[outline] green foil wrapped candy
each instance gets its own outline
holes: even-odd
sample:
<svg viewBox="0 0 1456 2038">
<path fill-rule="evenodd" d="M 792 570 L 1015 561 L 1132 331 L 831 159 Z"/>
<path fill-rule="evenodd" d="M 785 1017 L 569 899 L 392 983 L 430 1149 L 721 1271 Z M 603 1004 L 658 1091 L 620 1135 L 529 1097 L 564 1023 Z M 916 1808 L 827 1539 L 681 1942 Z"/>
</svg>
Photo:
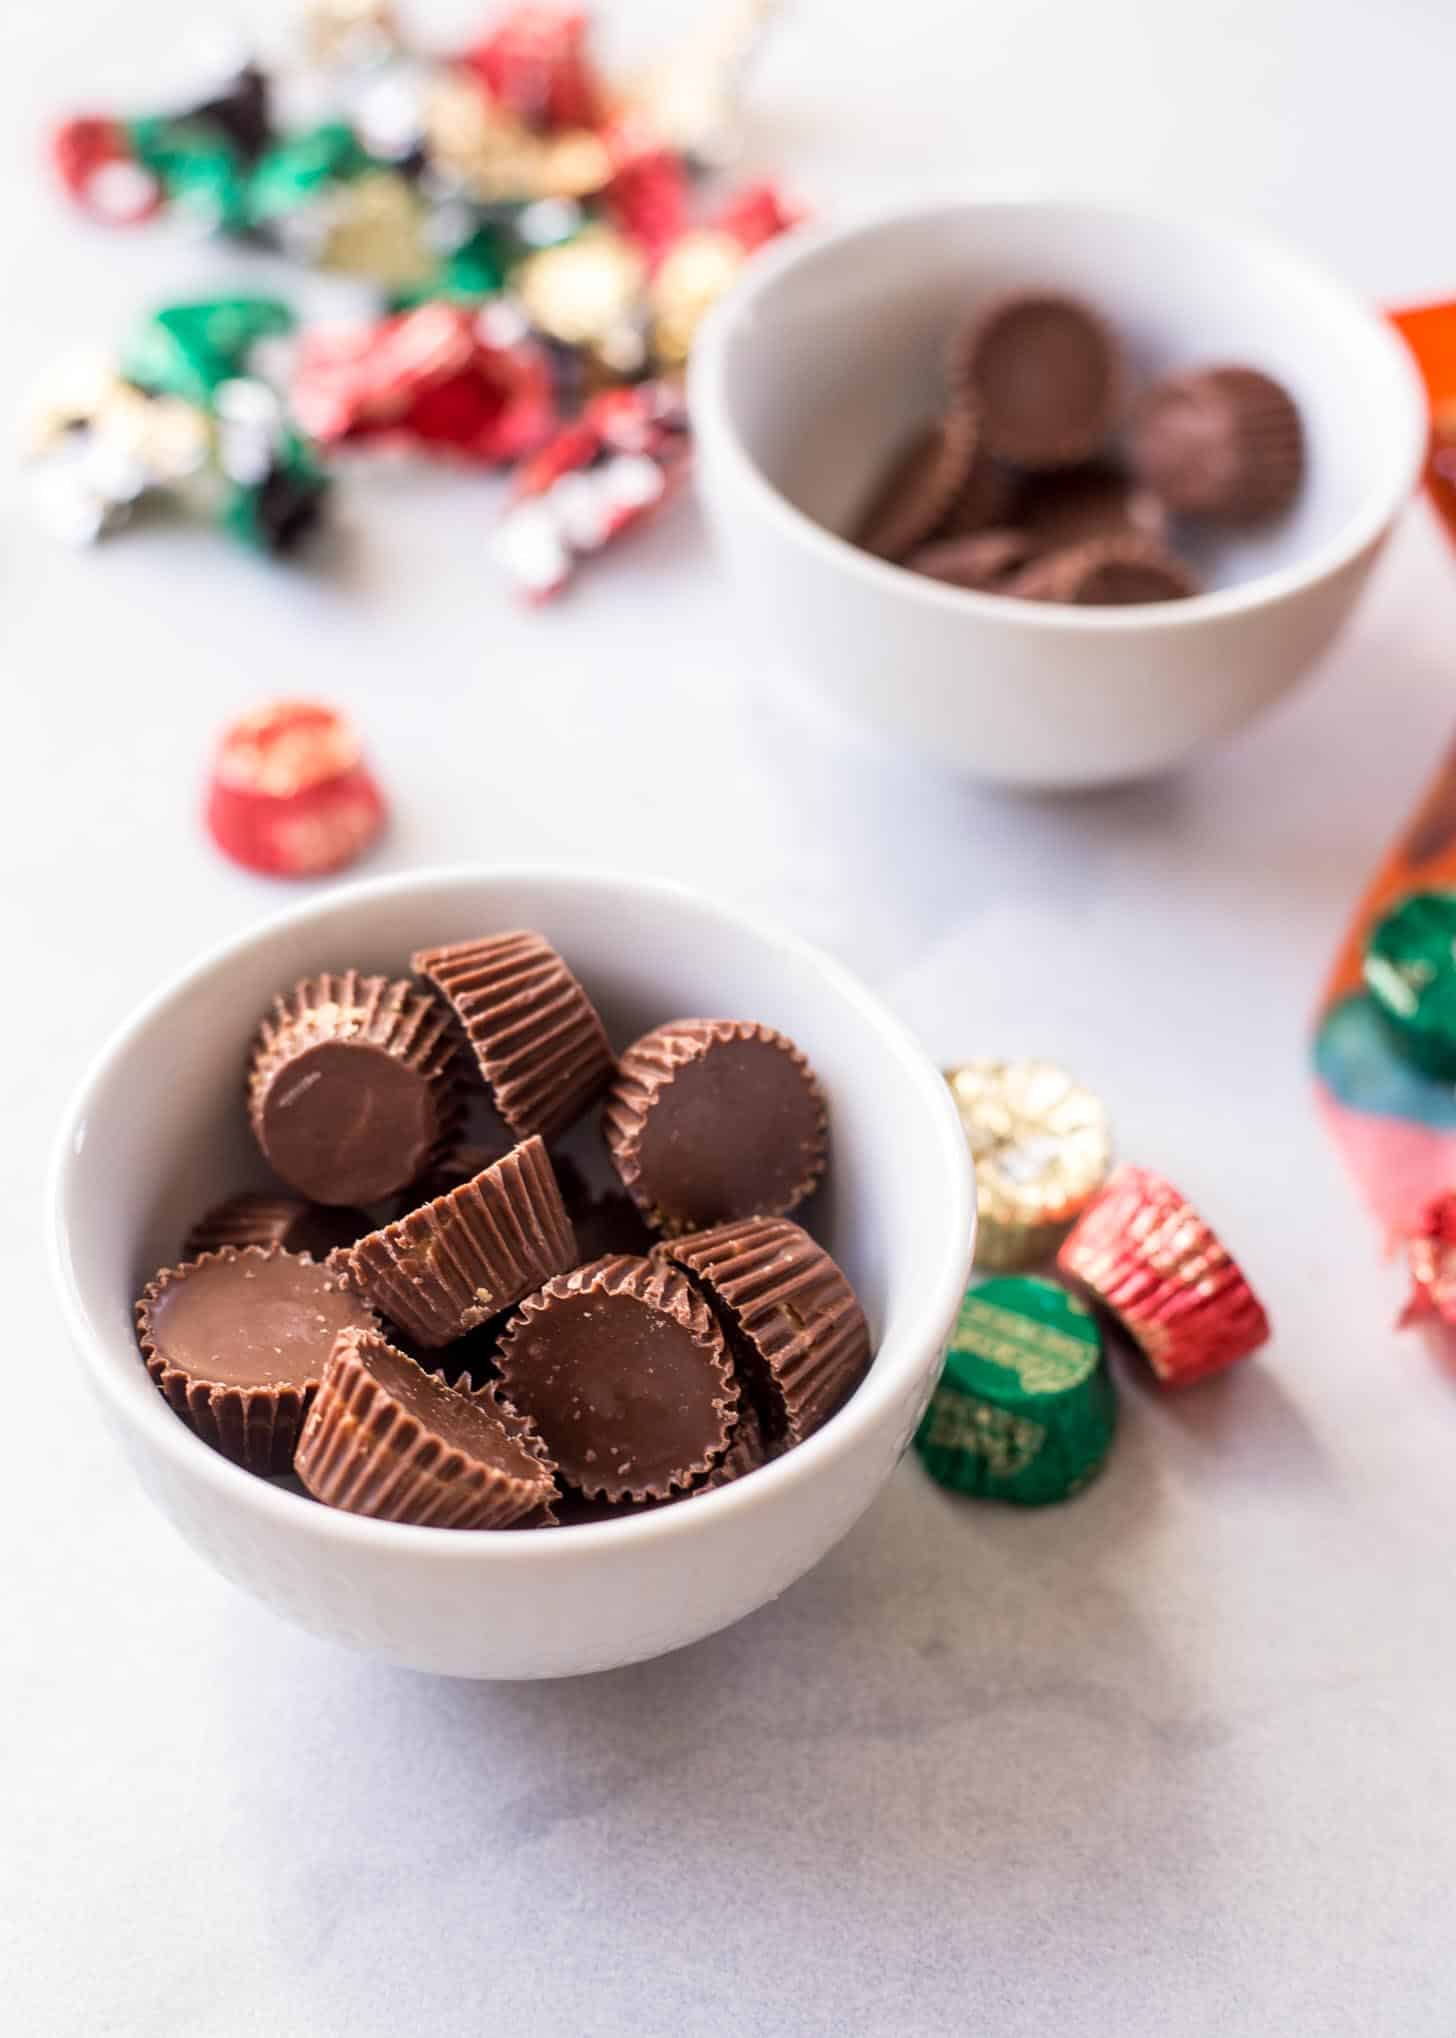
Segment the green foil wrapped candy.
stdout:
<svg viewBox="0 0 1456 2038">
<path fill-rule="evenodd" d="M 349 126 L 341 122 L 329 122 L 276 143 L 260 156 L 247 183 L 246 208 L 249 223 L 260 227 L 296 210 L 334 185 L 342 183 L 376 167 Z"/>
<path fill-rule="evenodd" d="M 243 374 L 251 349 L 263 339 L 288 332 L 295 321 L 287 304 L 271 297 L 228 296 L 168 307 L 156 312 L 138 328 L 123 351 L 121 366 L 124 377 L 152 393 L 172 395 L 203 405 L 210 404 L 219 386 Z"/>
<path fill-rule="evenodd" d="M 207 124 L 148 117 L 125 123 L 134 158 L 157 178 L 169 202 L 188 211 L 212 231 L 237 232 L 245 225 L 247 178 L 239 153 L 226 137 Z"/>
<path fill-rule="evenodd" d="M 1400 1056 L 1414 1067 L 1436 1078 L 1456 1078 L 1456 892 L 1425 891 L 1412 893 L 1374 924 L 1363 961 L 1366 987 Z"/>
<path fill-rule="evenodd" d="M 1004 1276 L 971 1288 L 963 1300 L 943 1373 L 914 1442 L 923 1463 L 937 1482 L 962 1494 L 1041 1506 L 1065 1499 L 1085 1485 L 1104 1462 L 1115 1430 L 1116 1405 L 1097 1320 L 1085 1304 L 1052 1281 L 1030 1276 Z"/>
</svg>

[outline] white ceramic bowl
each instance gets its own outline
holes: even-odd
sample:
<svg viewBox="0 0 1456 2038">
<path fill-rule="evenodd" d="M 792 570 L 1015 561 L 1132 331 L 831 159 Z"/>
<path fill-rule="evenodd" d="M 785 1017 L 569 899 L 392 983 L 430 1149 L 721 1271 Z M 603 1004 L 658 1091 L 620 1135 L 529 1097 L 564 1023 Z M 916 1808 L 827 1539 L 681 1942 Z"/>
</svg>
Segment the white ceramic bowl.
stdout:
<svg viewBox="0 0 1456 2038">
<path fill-rule="evenodd" d="M 336 891 L 212 952 L 151 999 L 105 1048 L 73 1101 L 57 1145 L 50 1202 L 55 1270 L 69 1328 L 87 1375 L 150 1494 L 191 1543 L 230 1579 L 316 1634 L 415 1668 L 474 1677 L 529 1678 L 601 1669 L 656 1655 L 722 1628 L 782 1592 L 845 1533 L 885 1482 L 923 1412 L 967 1276 L 973 1221 L 971 1166 L 946 1084 L 908 1033 L 842 967 L 795 939 L 669 885 L 596 875 L 524 869 L 436 871 Z M 815 1227 L 854 1281 L 870 1320 L 876 1354 L 870 1374 L 847 1406 L 804 1445 L 736 1485 L 659 1512 L 613 1523 L 515 1535 L 418 1529 L 338 1513 L 239 1470 L 192 1435 L 149 1382 L 132 1334 L 132 1301 L 202 1207 L 259 1174 L 242 1107 L 242 1072 L 253 1027 L 275 991 L 316 970 L 350 965 L 401 973 L 413 948 L 523 925 L 541 928 L 583 977 L 619 1046 L 666 1017 L 705 1012 L 757 1018 L 789 1032 L 811 1057 L 827 1093 L 832 1139 L 829 1183 L 816 1202 Z"/>
<path fill-rule="evenodd" d="M 1402 343 L 1378 314 L 1301 259 L 1258 236 L 1190 219 L 1094 203 L 986 198 L 931 203 L 855 226 L 792 235 L 763 255 L 709 319 L 694 348 L 689 389 L 703 501 L 744 593 L 799 672 L 883 739 L 986 778 L 1031 787 L 1082 786 L 1145 775 L 1178 763 L 1286 693 L 1338 632 L 1419 472 L 1428 430 L 1422 390 Z M 1051 286 L 1082 295 L 1101 308 L 1123 340 L 1137 386 L 1172 370 L 1239 359 L 1285 381 L 1303 410 L 1311 453 L 1307 482 L 1292 514 L 1267 530 L 1199 551 L 1207 593 L 1183 602 L 1110 610 L 1023 603 L 948 588 L 867 556 L 834 534 L 850 527 L 890 452 L 936 408 L 947 336 L 978 304 L 1008 289 Z"/>
</svg>

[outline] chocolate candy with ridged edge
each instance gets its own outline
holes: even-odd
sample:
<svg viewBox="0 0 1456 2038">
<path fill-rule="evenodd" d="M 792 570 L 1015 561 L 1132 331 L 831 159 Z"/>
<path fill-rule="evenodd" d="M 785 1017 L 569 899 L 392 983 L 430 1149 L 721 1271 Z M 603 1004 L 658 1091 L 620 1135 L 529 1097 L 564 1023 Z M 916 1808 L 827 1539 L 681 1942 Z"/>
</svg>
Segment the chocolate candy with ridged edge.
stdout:
<svg viewBox="0 0 1456 2038">
<path fill-rule="evenodd" d="M 1004 1276 L 970 1289 L 961 1306 L 943 1374 L 915 1439 L 922 1462 L 939 1484 L 966 1495 L 1041 1506 L 1068 1498 L 1088 1482 L 1105 1460 L 1115 1429 L 1116 1403 L 1096 1318 L 1085 1304 L 1054 1283 L 1037 1277 Z"/>
<path fill-rule="evenodd" d="M 1411 893 L 1378 921 L 1368 940 L 1364 962 L 1365 984 L 1395 1049 L 1406 1062 L 1440 1080 L 1456 1077 L 1456 892 L 1423 891 Z"/>
</svg>

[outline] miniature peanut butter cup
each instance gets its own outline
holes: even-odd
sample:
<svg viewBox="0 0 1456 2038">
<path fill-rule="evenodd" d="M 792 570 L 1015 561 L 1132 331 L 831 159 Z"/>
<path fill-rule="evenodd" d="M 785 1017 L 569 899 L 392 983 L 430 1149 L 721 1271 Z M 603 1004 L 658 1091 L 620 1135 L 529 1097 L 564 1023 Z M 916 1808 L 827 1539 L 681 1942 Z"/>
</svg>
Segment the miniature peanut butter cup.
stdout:
<svg viewBox="0 0 1456 2038">
<path fill-rule="evenodd" d="M 412 957 L 412 969 L 428 978 L 445 996 L 465 1032 L 500 1115 L 519 1138 L 535 1133 L 549 1140 L 581 1116 L 610 1080 L 614 1058 L 602 1023 L 585 990 L 550 944 L 534 931 L 513 932 L 421 951 Z"/>
<path fill-rule="evenodd" d="M 1055 293 L 1028 292 L 999 299 L 977 316 L 952 344 L 951 373 L 952 387 L 979 406 L 983 447 L 994 458 L 1029 469 L 1061 467 L 1089 459 L 1100 452 L 1115 425 L 1120 398 L 1121 374 L 1115 343 L 1101 319 L 1079 300 Z"/>
<path fill-rule="evenodd" d="M 905 563 L 910 570 L 949 585 L 977 592 L 1002 592 L 1021 570 L 1036 557 L 1040 548 L 1032 537 L 1021 529 L 992 529 L 964 537 L 939 539 L 916 550 Z"/>
<path fill-rule="evenodd" d="M 708 1301 L 723 1327 L 739 1374 L 762 1419 L 769 1442 L 801 1443 L 846 1401 L 867 1371 L 871 1356 L 868 1326 L 854 1291 L 830 1255 L 798 1225 L 784 1218 L 754 1218 L 705 1231 L 657 1248 L 658 1255 L 681 1269 Z"/>
<path fill-rule="evenodd" d="M 450 1017 L 438 1001 L 406 980 L 390 981 L 350 970 L 302 981 L 262 1022 L 253 1056 L 249 1087 L 250 1119 L 264 1156 L 288 1185 L 316 1203 L 363 1204 L 391 1195 L 419 1176 L 454 1135 L 460 1109 Z"/>
<path fill-rule="evenodd" d="M 487 1398 L 457 1391 L 388 1343 L 380 1333 L 355 1331 L 342 1334 L 334 1344 L 297 1448 L 294 1467 L 307 1490 L 325 1504 L 375 1518 L 421 1526 L 474 1530 L 506 1528 L 548 1507 L 556 1492 L 550 1465 L 496 1414 Z"/>
<path fill-rule="evenodd" d="M 718 1490 L 769 1462 L 770 1453 L 762 1421 L 754 1405 L 746 1394 L 741 1394 L 739 1416 L 725 1455 L 692 1489 L 688 1496 Z"/>
<path fill-rule="evenodd" d="M 975 407 L 963 403 L 953 406 L 939 421 L 917 433 L 888 467 L 854 530 L 854 543 L 878 557 L 893 562 L 901 560 L 936 529 L 964 487 L 975 460 L 978 433 Z"/>
<path fill-rule="evenodd" d="M 228 1247 L 158 1273 L 136 1305 L 138 1338 L 149 1373 L 175 1411 L 208 1443 L 252 1473 L 271 1474 L 289 1470 L 298 1435 L 338 1333 L 377 1329 L 376 1315 L 325 1266 L 276 1246 Z"/>
<path fill-rule="evenodd" d="M 756 1214 L 785 1215 L 807 1197 L 824 1169 L 827 1151 L 827 1120 L 822 1093 L 807 1060 L 794 1043 L 770 1027 L 744 1021 L 693 1018 L 672 1021 L 643 1036 L 623 1053 L 602 1121 L 610 1155 L 625 1186 L 656 1230 L 671 1235 Z"/>
<path fill-rule="evenodd" d="M 964 537 L 1012 522 L 1011 512 L 1018 493 L 1018 478 L 1010 468 L 994 458 L 981 447 L 976 452 L 965 480 L 950 507 L 931 535 L 938 540 Z"/>
<path fill-rule="evenodd" d="M 499 1353 L 502 1394 L 510 1406 L 533 1422 L 562 1479 L 590 1498 L 647 1500 L 691 1486 L 725 1456 L 738 1417 L 739 1393 L 723 1334 L 706 1304 L 681 1273 L 663 1263 L 617 1255 L 554 1279 L 525 1300 L 508 1328 Z"/>
<path fill-rule="evenodd" d="M 1016 497 L 1015 526 L 1044 551 L 1103 538 L 1139 537 L 1162 543 L 1167 537 L 1168 517 L 1163 504 L 1153 491 L 1141 485 L 1110 462 L 1097 462 L 1029 477 Z"/>
<path fill-rule="evenodd" d="M 576 1243 L 544 1144 L 534 1136 L 461 1186 L 416 1208 L 333 1256 L 330 1264 L 423 1349 L 436 1349 L 457 1340 L 577 1261 Z"/>
<path fill-rule="evenodd" d="M 1128 605 L 1184 599 L 1199 592 L 1196 579 L 1182 561 L 1151 539 L 1128 537 L 1094 540 L 1040 556 L 1013 578 L 1003 590 L 1022 599 L 1080 605 Z"/>
<path fill-rule="evenodd" d="M 344 1206 L 317 1205 L 297 1198 L 263 1192 L 246 1192 L 234 1196 L 208 1210 L 190 1229 L 183 1247 L 183 1258 L 190 1260 L 225 1246 L 276 1245 L 289 1252 L 305 1253 L 322 1262 L 336 1248 L 352 1244 L 372 1227 L 364 1212 Z"/>
<path fill-rule="evenodd" d="M 1132 425 L 1130 455 L 1136 475 L 1175 513 L 1241 525 L 1259 522 L 1288 508 L 1298 492 L 1306 463 L 1300 413 L 1287 391 L 1270 377 L 1249 367 L 1230 364 L 1168 379 L 1146 397 Z"/>
</svg>

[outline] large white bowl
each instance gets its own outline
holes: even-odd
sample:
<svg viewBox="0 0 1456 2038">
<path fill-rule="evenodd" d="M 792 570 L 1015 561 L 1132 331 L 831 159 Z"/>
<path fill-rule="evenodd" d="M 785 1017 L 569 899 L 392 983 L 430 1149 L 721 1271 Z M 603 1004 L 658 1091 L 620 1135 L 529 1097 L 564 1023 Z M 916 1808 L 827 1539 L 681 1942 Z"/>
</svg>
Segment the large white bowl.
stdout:
<svg viewBox="0 0 1456 2038">
<path fill-rule="evenodd" d="M 50 1202 L 55 1271 L 70 1331 L 87 1374 L 148 1491 L 191 1543 L 230 1579 L 313 1632 L 415 1668 L 474 1677 L 529 1678 L 602 1669 L 658 1654 L 718 1630 L 782 1592 L 845 1533 L 885 1482 L 923 1413 L 967 1275 L 973 1224 L 971 1165 L 947 1086 L 909 1034 L 843 968 L 799 941 L 669 885 L 603 876 L 525 869 L 435 872 L 357 885 L 285 914 L 211 953 L 152 998 L 103 1051 L 72 1104 L 57 1145 Z M 423 1530 L 338 1513 L 239 1470 L 196 1438 L 162 1400 L 141 1364 L 132 1329 L 132 1300 L 207 1202 L 258 1175 L 242 1106 L 242 1073 L 251 1032 L 275 991 L 322 967 L 404 971 L 411 949 L 523 925 L 542 929 L 582 975 L 619 1047 L 658 1021 L 688 1013 L 754 1017 L 789 1032 L 811 1057 L 827 1093 L 832 1138 L 830 1180 L 816 1207 L 815 1227 L 854 1281 L 870 1320 L 876 1355 L 868 1377 L 847 1406 L 808 1442 L 738 1485 L 627 1521 L 523 1534 Z"/>
<path fill-rule="evenodd" d="M 737 579 L 767 632 L 811 683 L 886 740 L 989 779 L 1035 787 L 1087 785 L 1155 773 L 1237 727 L 1295 685 L 1338 632 L 1419 472 L 1428 431 L 1422 388 L 1401 341 L 1377 313 L 1295 255 L 1252 233 L 1185 218 L 1095 203 L 987 198 L 940 201 L 846 228 L 791 235 L 761 257 L 709 319 L 694 348 L 689 387 L 702 497 Z M 1197 558 L 1210 592 L 1183 602 L 1108 610 L 1025 603 L 948 588 L 867 556 L 843 539 L 892 450 L 937 407 L 947 335 L 982 302 L 1009 289 L 1050 286 L 1079 294 L 1101 308 L 1123 339 L 1137 385 L 1172 370 L 1239 359 L 1286 382 L 1302 408 L 1312 458 L 1295 511 L 1265 532 L 1203 549 Z"/>
</svg>

